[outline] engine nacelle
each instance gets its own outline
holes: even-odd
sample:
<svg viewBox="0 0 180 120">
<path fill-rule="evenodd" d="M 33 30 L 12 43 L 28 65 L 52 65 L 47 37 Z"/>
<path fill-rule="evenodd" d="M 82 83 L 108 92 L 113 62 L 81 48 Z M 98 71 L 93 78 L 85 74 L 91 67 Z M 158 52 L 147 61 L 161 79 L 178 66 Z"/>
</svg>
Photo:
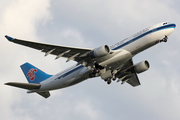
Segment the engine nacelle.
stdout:
<svg viewBox="0 0 180 120">
<path fill-rule="evenodd" d="M 90 54 L 90 56 L 95 57 L 101 57 L 106 55 L 110 53 L 110 49 L 108 45 L 105 45 L 101 46 L 97 48 L 94 49 Z"/>
<path fill-rule="evenodd" d="M 145 60 L 141 62 L 136 64 L 134 67 L 134 71 L 137 73 L 141 73 L 149 69 L 150 65 L 148 61 L 146 60 Z"/>
</svg>

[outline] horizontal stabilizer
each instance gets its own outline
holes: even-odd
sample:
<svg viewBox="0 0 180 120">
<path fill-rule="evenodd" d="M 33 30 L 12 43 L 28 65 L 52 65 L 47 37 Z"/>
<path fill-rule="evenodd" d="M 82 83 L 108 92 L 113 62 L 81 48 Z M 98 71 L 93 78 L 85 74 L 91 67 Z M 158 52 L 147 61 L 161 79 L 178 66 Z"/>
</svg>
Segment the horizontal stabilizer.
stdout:
<svg viewBox="0 0 180 120">
<path fill-rule="evenodd" d="M 21 88 L 31 90 L 35 89 L 39 89 L 41 85 L 40 84 L 26 83 L 13 82 L 9 82 L 4 84 L 7 85 Z"/>
</svg>

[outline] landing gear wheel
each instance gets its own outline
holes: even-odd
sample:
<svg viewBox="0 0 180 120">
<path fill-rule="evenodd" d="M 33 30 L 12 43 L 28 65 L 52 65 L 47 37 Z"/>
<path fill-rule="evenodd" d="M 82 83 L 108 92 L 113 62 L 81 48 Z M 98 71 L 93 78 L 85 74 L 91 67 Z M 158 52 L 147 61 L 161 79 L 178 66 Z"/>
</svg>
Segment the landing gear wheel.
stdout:
<svg viewBox="0 0 180 120">
<path fill-rule="evenodd" d="M 111 82 L 111 80 L 109 80 L 108 79 L 107 84 L 110 84 Z"/>
<path fill-rule="evenodd" d="M 167 42 L 168 37 L 165 35 L 165 37 L 157 42 L 159 43 L 160 41 L 160 43 L 163 42 Z"/>
<path fill-rule="evenodd" d="M 164 42 L 167 42 L 167 39 L 164 39 Z"/>
<path fill-rule="evenodd" d="M 167 42 L 168 37 L 166 35 L 163 39 L 163 42 Z"/>
<path fill-rule="evenodd" d="M 115 81 L 116 79 L 115 75 L 114 77 L 113 75 L 112 80 Z"/>
</svg>

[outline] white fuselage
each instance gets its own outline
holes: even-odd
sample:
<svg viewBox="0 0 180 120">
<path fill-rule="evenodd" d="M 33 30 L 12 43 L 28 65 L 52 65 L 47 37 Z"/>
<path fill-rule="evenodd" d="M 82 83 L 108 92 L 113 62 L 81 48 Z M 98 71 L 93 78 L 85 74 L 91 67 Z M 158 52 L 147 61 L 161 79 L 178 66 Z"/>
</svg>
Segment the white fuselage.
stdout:
<svg viewBox="0 0 180 120">
<path fill-rule="evenodd" d="M 164 22 L 166 23 L 162 23 L 146 28 L 139 32 L 115 44 L 111 46 L 110 47 L 113 52 L 113 54 L 109 54 L 103 57 L 96 61 L 102 66 L 107 66 L 105 67 L 111 66 L 112 71 L 113 70 L 118 68 L 133 57 L 134 56 L 140 52 L 158 43 L 158 41 L 165 37 L 170 35 L 174 29 L 176 25 L 172 23 L 168 23 Z M 80 64 L 81 65 L 76 66 L 76 65 L 53 76 L 44 81 L 41 82 L 41 88 L 37 91 L 46 91 L 63 88 L 66 87 L 76 84 L 84 80 L 89 78 L 89 74 L 93 71 L 90 69 Z"/>
</svg>

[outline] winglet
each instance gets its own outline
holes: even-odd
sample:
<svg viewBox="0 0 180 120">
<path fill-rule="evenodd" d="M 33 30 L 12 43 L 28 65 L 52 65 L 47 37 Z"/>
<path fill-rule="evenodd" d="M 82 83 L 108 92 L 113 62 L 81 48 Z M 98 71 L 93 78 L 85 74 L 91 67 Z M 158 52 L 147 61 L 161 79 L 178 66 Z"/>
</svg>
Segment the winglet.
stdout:
<svg viewBox="0 0 180 120">
<path fill-rule="evenodd" d="M 14 38 L 11 37 L 6 35 L 5 37 L 10 41 L 12 41 Z"/>
</svg>

